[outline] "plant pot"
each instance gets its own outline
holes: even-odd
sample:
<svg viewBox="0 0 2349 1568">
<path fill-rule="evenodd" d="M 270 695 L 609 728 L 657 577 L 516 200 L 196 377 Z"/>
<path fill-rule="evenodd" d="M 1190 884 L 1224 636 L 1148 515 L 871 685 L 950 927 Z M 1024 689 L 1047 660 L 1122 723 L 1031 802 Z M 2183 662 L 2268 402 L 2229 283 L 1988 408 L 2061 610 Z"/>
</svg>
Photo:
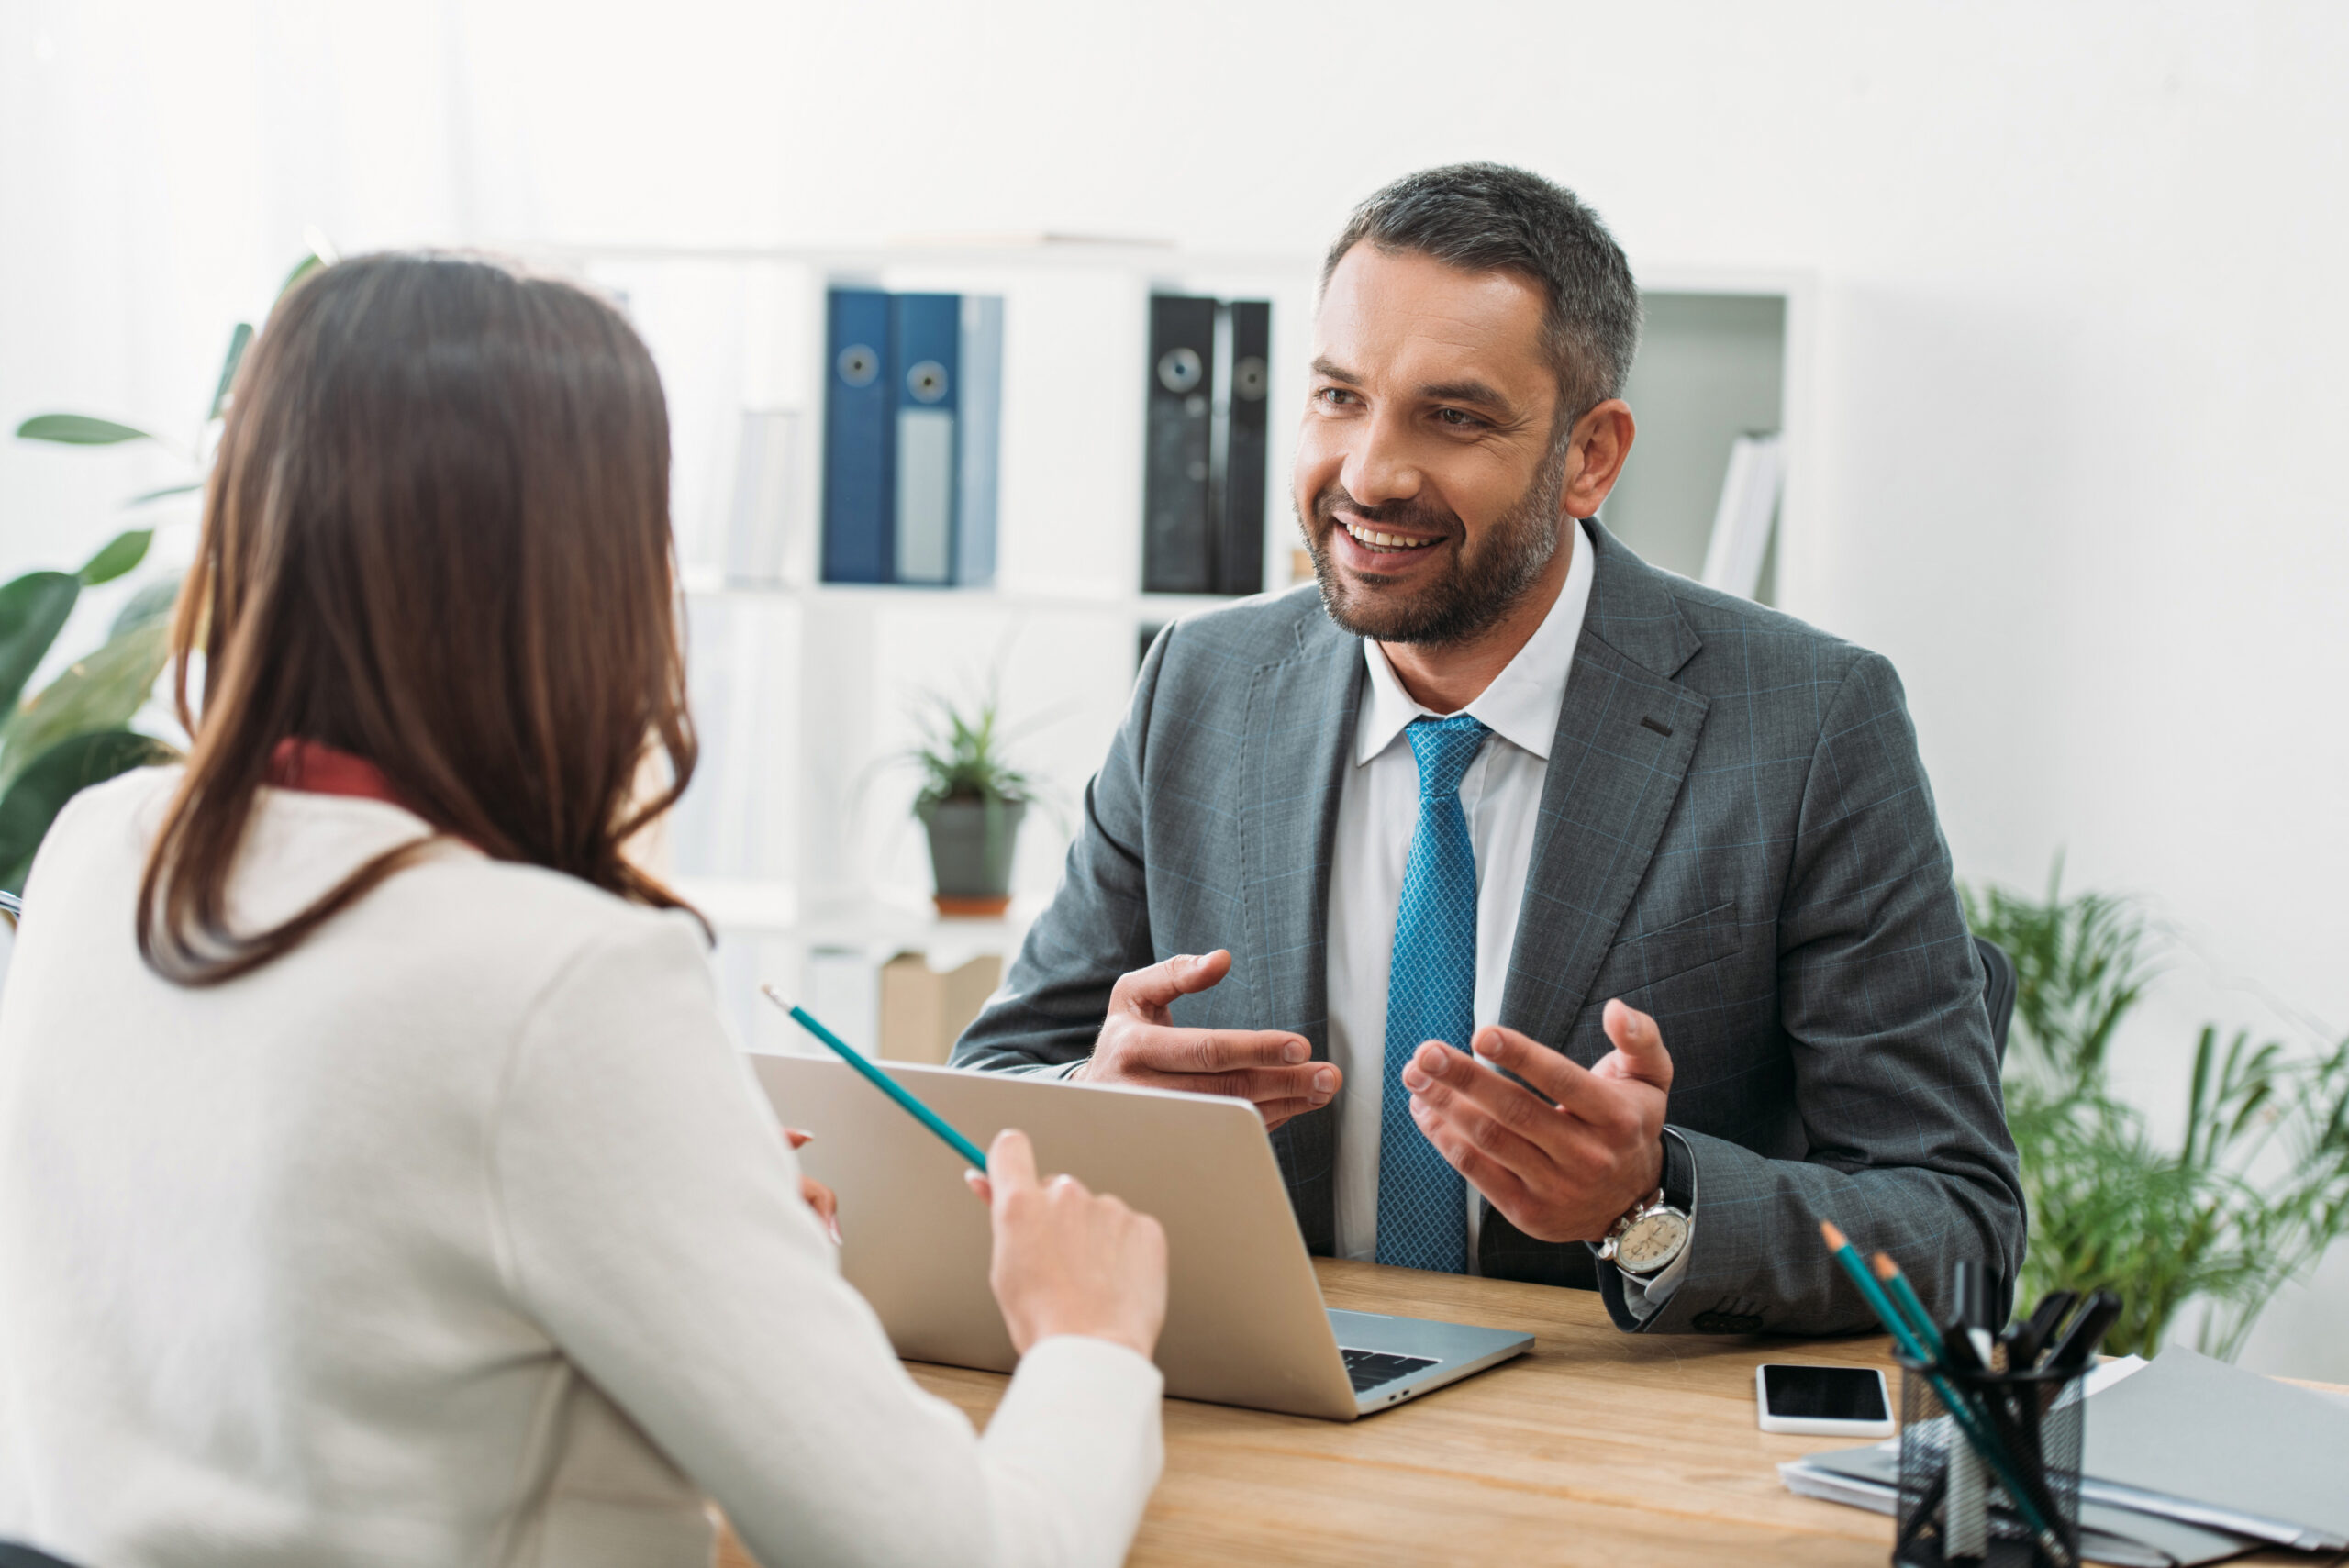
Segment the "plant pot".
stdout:
<svg viewBox="0 0 2349 1568">
<path fill-rule="evenodd" d="M 928 831 L 935 883 L 934 901 L 941 916 L 996 916 L 1008 908 L 1009 883 L 1019 828 L 1027 807 L 1025 800 L 987 801 L 977 799 L 953 798 L 917 802 L 916 814 Z"/>
</svg>

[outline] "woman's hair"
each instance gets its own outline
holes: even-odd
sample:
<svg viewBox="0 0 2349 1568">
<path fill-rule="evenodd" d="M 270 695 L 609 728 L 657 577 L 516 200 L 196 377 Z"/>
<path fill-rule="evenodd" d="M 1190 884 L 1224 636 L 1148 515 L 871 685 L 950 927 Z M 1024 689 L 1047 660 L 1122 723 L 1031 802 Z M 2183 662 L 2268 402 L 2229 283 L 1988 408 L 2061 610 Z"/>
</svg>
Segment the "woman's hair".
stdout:
<svg viewBox="0 0 2349 1568">
<path fill-rule="evenodd" d="M 323 743 L 374 762 L 399 797 L 436 829 L 496 859 L 543 866 L 651 906 L 681 907 L 679 899 L 623 855 L 623 844 L 683 794 L 696 762 L 674 603 L 666 407 L 651 354 L 617 311 L 581 288 L 472 259 L 380 254 L 317 271 L 282 299 L 241 368 L 206 493 L 200 550 L 181 594 L 173 631 L 175 701 L 195 743 L 140 883 L 137 940 L 150 967 L 180 984 L 216 984 L 270 962 L 426 851 L 426 837 L 373 857 L 301 913 L 265 931 L 231 929 L 228 884 L 276 747 L 290 738 Z M 667 757 L 665 786 L 639 802 L 639 773 L 655 744 Z M 189 707 L 190 666 L 202 656 L 202 715 Z"/>
</svg>

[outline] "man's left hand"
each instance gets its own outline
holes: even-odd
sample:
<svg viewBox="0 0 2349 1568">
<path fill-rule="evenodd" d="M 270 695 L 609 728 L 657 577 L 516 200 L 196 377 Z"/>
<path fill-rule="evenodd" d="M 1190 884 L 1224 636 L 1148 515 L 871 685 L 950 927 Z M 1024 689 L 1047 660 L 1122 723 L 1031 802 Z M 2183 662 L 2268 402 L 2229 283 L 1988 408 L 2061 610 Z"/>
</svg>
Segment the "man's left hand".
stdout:
<svg viewBox="0 0 2349 1568">
<path fill-rule="evenodd" d="M 1663 1170 L 1662 1131 L 1673 1069 L 1654 1019 L 1618 1000 L 1608 1002 L 1602 1026 L 1616 1049 L 1589 1070 L 1515 1030 L 1489 1025 L 1473 1037 L 1475 1052 L 1531 1084 L 1533 1093 L 1439 1040 L 1424 1042 L 1402 1070 L 1414 1120 L 1441 1153 L 1522 1233 L 1545 1241 L 1599 1240 L 1623 1214 L 1658 1191 Z"/>
</svg>

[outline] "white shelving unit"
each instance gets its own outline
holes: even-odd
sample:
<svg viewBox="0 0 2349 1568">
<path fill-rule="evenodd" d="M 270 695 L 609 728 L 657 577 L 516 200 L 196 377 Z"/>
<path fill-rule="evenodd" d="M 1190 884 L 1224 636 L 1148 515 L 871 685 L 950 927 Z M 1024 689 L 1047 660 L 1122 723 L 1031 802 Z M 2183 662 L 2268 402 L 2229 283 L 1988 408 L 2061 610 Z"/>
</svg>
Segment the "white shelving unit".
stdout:
<svg viewBox="0 0 2349 1568">
<path fill-rule="evenodd" d="M 837 973 L 914 949 L 945 968 L 980 952 L 1009 953 L 1051 892 L 1083 792 L 1124 712 L 1143 629 L 1230 600 L 1140 592 L 1148 296 L 1159 291 L 1273 302 L 1273 406 L 1296 407 L 1315 276 L 1312 257 L 1193 253 L 1161 245 L 1047 242 L 737 250 L 582 247 L 535 252 L 538 261 L 584 276 L 618 295 L 660 363 L 672 410 L 674 511 L 685 568 L 694 697 L 704 764 L 667 837 L 675 876 L 719 931 L 719 980 L 745 1040 L 758 1049 L 796 1049 L 789 1022 L 754 999 L 762 979 L 809 995 L 838 987 Z M 985 589 L 839 585 L 818 582 L 824 292 L 832 284 L 1002 295 L 1005 325 L 997 580 Z M 930 911 L 927 848 L 909 810 L 917 777 L 890 762 L 914 743 L 922 693 L 973 695 L 997 680 L 1019 764 L 1046 783 L 1060 808 L 1030 811 L 1014 873 L 1014 911 L 999 921 L 941 920 Z M 751 585 L 727 582 L 721 566 L 745 411 L 796 411 L 782 581 Z M 1275 418 L 1267 466 L 1266 587 L 1288 586 L 1286 482 L 1295 423 Z"/>
<path fill-rule="evenodd" d="M 1642 272 L 1647 317 L 1641 352 L 1625 390 L 1641 428 L 1633 457 L 1605 512 L 1610 528 L 1652 562 L 1693 577 L 1700 572 L 1734 437 L 1779 430 L 1790 462 L 1773 545 L 1758 597 L 1769 604 L 1799 605 L 1809 563 L 1804 550 L 1803 507 L 1809 487 L 1809 368 L 1815 288 L 1806 272 L 1658 268 Z"/>
<path fill-rule="evenodd" d="M 540 263 L 584 276 L 619 295 L 661 366 L 672 412 L 674 516 L 680 539 L 703 766 L 667 835 L 674 876 L 719 931 L 719 983 L 746 1042 L 762 1051 L 802 1048 L 789 1022 L 756 1000 L 757 983 L 769 980 L 830 1008 L 852 1040 L 872 1027 L 845 977 L 908 949 L 946 968 L 979 952 L 1009 953 L 1049 897 L 1086 781 L 1105 752 L 1128 697 L 1142 630 L 1230 600 L 1140 593 L 1147 299 L 1154 291 L 1272 300 L 1274 332 L 1264 584 L 1287 587 L 1294 538 L 1286 495 L 1319 258 L 1308 255 L 1196 253 L 1159 245 L 1037 241 L 743 250 L 580 246 L 531 252 Z M 997 582 L 963 589 L 824 584 L 818 580 L 824 292 L 832 284 L 1002 295 L 1006 302 Z M 1733 329 L 1715 357 L 1685 331 L 1632 381 L 1644 456 L 1693 450 L 1712 434 L 1673 429 L 1756 406 L 1755 302 L 1776 301 L 1777 421 L 1787 435 L 1791 468 L 1779 525 L 1778 584 L 1799 571 L 1810 283 L 1799 274 L 1656 269 L 1642 276 L 1655 316 L 1704 322 L 1711 298 Z M 915 774 L 890 762 L 914 742 L 920 694 L 973 695 L 997 679 L 1019 762 L 1052 788 L 1061 811 L 1030 811 L 1014 873 L 1014 908 L 1001 920 L 941 920 L 930 908 L 926 845 L 909 814 Z M 752 586 L 727 582 L 721 565 L 745 411 L 796 411 L 782 580 Z M 1636 548 L 1682 549 L 1688 499 L 1707 483 L 1680 475 L 1625 493 L 1627 529 Z M 1710 384 L 1726 375 L 1744 388 L 1733 397 Z"/>
<path fill-rule="evenodd" d="M 789 882 L 680 875 L 675 889 L 701 911 L 721 936 L 714 962 L 721 992 L 743 1040 L 753 1050 L 782 1054 L 820 1052 L 782 1013 L 755 1000 L 761 984 L 774 984 L 801 1000 L 853 1044 L 878 1037 L 874 977 L 880 964 L 900 951 L 922 952 L 936 970 L 949 971 L 979 955 L 1010 956 L 1048 900 L 1040 895 L 1017 898 L 1005 915 L 991 918 L 949 918 L 939 916 L 927 899 L 892 889 L 841 904 L 804 904 Z"/>
</svg>

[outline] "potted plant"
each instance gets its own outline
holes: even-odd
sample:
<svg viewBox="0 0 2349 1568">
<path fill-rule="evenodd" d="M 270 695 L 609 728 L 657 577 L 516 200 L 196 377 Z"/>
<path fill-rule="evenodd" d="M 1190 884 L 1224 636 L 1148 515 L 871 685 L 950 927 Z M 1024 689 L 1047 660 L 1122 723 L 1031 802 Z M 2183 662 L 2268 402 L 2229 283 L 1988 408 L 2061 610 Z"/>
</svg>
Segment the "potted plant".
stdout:
<svg viewBox="0 0 2349 1568">
<path fill-rule="evenodd" d="M 1005 760 L 998 699 L 993 691 L 967 709 L 934 694 L 923 741 L 907 756 L 923 773 L 923 784 L 914 802 L 914 814 L 928 832 L 935 884 L 934 903 L 941 916 L 985 917 L 999 915 L 1009 906 L 1009 884 L 1019 829 L 1035 792 L 1030 778 Z"/>
<path fill-rule="evenodd" d="M 2020 1155 L 2031 1231 L 2019 1296 L 2032 1301 L 2047 1289 L 2113 1289 L 2127 1306 L 2105 1343 L 2109 1352 L 2153 1355 L 2188 1307 L 2199 1307 L 2199 1349 L 2232 1361 L 2282 1284 L 2309 1277 L 2333 1241 L 2349 1235 L 2349 1043 L 2303 1051 L 2205 1026 L 2195 1054 L 2181 1143 L 2156 1139 L 2143 1114 L 2113 1092 L 2107 1062 L 2119 1026 L 2159 972 L 2148 951 L 2157 934 L 2136 904 L 2110 895 L 2062 894 L 2060 856 L 2043 898 L 1993 886 L 1967 891 L 1968 922 L 2014 958 L 2019 984 L 2005 1085 L 2009 1124 Z"/>
</svg>

